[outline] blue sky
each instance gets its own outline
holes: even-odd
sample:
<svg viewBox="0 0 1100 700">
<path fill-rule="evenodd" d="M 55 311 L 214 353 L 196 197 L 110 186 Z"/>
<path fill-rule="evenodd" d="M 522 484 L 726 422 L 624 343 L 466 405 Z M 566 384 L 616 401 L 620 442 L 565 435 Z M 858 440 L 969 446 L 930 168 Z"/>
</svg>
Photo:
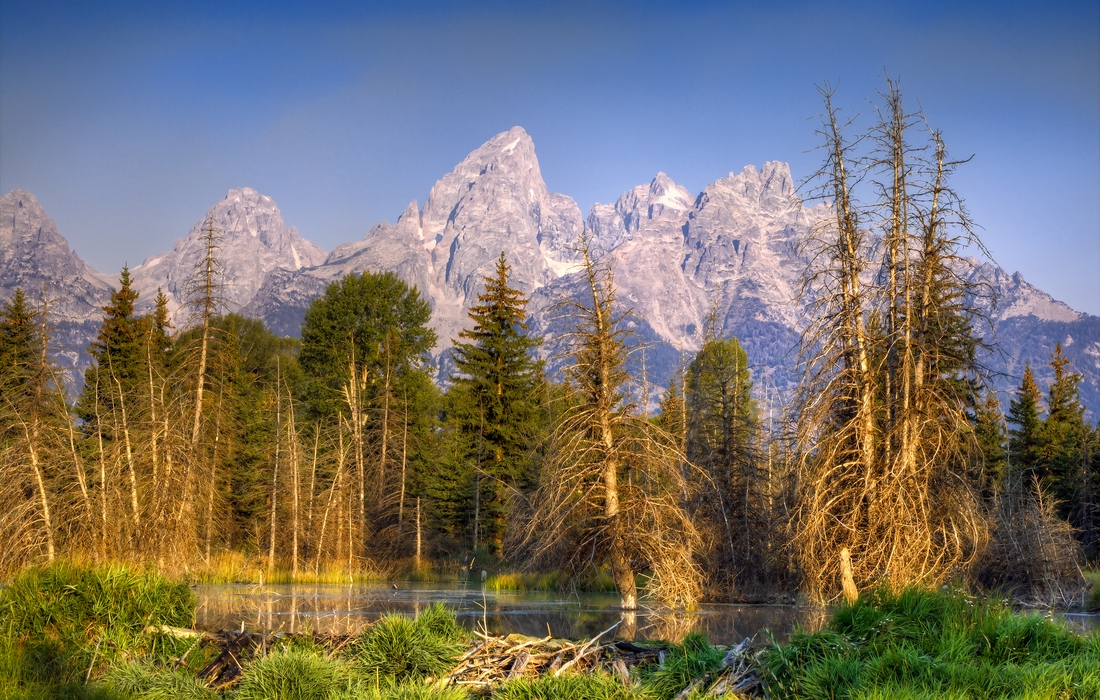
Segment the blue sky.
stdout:
<svg viewBox="0 0 1100 700">
<path fill-rule="evenodd" d="M 276 199 L 288 223 L 326 249 L 363 237 L 374 223 L 395 217 L 470 151 L 497 133 L 519 124 L 532 135 L 548 187 L 576 198 L 583 212 L 662 171 L 693 191 L 748 164 L 787 160 L 797 180 L 817 169 L 813 117 L 822 109 L 814 86 L 830 80 L 845 113 L 867 126 L 884 70 L 899 78 L 909 105 L 920 105 L 956 156 L 975 156 L 954 179 L 997 262 L 1078 309 L 1100 315 L 1100 5 L 1091 2 L 751 3 L 383 3 L 62 3 L 1 1 L 0 6 L 0 192 L 22 187 L 34 193 L 83 259 L 107 273 L 167 249 L 231 187 L 250 186 Z"/>
</svg>

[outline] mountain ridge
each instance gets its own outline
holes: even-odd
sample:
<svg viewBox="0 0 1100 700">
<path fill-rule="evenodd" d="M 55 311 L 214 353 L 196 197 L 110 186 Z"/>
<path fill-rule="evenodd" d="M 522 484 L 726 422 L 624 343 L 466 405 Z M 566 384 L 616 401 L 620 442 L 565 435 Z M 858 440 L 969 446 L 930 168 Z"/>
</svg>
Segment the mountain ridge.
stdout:
<svg viewBox="0 0 1100 700">
<path fill-rule="evenodd" d="M 798 244 L 828 212 L 826 204 L 806 205 L 799 197 L 787 163 L 771 161 L 720 177 L 695 195 L 662 172 L 621 194 L 614 203 L 594 203 L 585 218 L 572 198 L 549 190 L 543 180 L 532 138 L 520 127 L 512 127 L 483 143 L 431 187 L 422 207 L 412 200 L 394 222 L 376 223 L 362 239 L 341 244 L 327 254 L 285 223 L 274 201 L 251 188 L 235 188 L 213 206 L 170 251 L 151 257 L 132 270 L 141 310 L 150 308 L 158 286 L 169 295 L 178 326 L 186 323 L 182 285 L 201 256 L 201 226 L 210 217 L 221 231 L 228 308 L 261 319 L 278 334 L 297 335 L 306 306 L 333 281 L 353 272 L 391 270 L 422 292 L 433 308 L 433 324 L 441 340 L 435 359 L 446 372 L 450 342 L 468 322 L 466 313 L 503 250 L 513 267 L 512 282 L 531 298 L 532 332 L 550 336 L 543 352 L 550 352 L 562 336 L 548 312 L 557 298 L 577 291 L 575 242 L 582 231 L 614 263 L 619 299 L 636 310 L 636 330 L 649 342 L 651 380 L 663 384 L 683 354 L 698 350 L 707 319 L 712 317 L 720 334 L 739 336 L 754 363 L 758 390 L 788 393 L 796 385 L 793 350 L 804 325 L 806 299 L 797 299 L 805 261 Z M 986 261 L 972 268 L 1002 300 L 990 313 L 1005 350 L 990 359 L 1002 400 L 1028 361 L 1041 381 L 1047 379 L 1046 355 L 1061 341 L 1084 379 L 1081 396 L 1090 407 L 1100 406 L 1100 318 L 1078 312 L 1026 282 L 1019 272 L 1011 274 Z M 98 325 L 99 309 L 109 296 L 108 279 L 79 260 L 38 205 L 34 218 L 49 240 L 38 257 L 25 244 L 34 223 L 21 224 L 19 241 L 3 226 L 31 195 L 18 189 L 0 199 L 0 273 L 15 265 L 22 274 L 3 274 L 0 291 L 11 292 L 16 282 L 38 282 L 67 275 L 82 281 L 68 293 L 73 296 L 71 342 Z"/>
</svg>

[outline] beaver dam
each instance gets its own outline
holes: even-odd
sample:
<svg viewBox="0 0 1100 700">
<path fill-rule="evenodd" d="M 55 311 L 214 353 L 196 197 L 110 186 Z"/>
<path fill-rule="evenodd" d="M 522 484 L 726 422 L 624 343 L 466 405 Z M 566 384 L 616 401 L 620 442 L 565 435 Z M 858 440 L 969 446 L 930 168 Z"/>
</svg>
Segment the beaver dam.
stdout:
<svg viewBox="0 0 1100 700">
<path fill-rule="evenodd" d="M 728 649 L 708 644 L 702 636 L 694 635 L 683 645 L 658 642 L 609 641 L 617 624 L 589 640 L 577 641 L 551 637 L 531 638 L 518 634 L 497 637 L 476 632 L 452 667 L 428 682 L 435 687 L 457 686 L 475 693 L 488 691 L 516 679 L 558 678 L 565 674 L 598 674 L 616 678 L 626 689 L 633 686 L 637 678 L 674 665 L 688 666 L 689 657 L 705 673 L 687 681 L 686 692 L 701 688 L 708 697 L 755 690 L 761 682 L 750 654 L 753 650 L 749 638 Z M 247 668 L 257 660 L 280 650 L 304 646 L 321 650 L 327 657 L 352 652 L 359 640 L 354 635 L 342 634 L 231 631 L 199 632 L 164 627 L 157 632 L 196 639 L 212 658 L 197 674 L 198 679 L 217 691 L 237 685 Z M 395 676 L 419 671 L 415 650 L 390 648 L 387 663 Z M 387 617 L 375 623 L 382 629 L 372 631 L 368 636 L 388 636 L 394 629 L 404 627 L 399 618 Z"/>
</svg>

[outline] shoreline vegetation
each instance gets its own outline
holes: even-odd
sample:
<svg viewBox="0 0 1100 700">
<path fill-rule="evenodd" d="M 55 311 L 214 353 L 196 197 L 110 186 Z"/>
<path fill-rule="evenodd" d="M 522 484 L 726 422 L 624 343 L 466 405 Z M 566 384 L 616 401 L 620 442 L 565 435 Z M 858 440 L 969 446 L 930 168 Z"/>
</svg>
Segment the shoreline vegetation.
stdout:
<svg viewBox="0 0 1100 700">
<path fill-rule="evenodd" d="M 676 698 L 1095 698 L 1100 696 L 1100 633 L 1081 635 L 1040 614 L 1020 612 L 999 596 L 975 597 L 960 590 L 875 590 L 835 610 L 825 628 L 815 633 L 796 631 L 785 644 L 777 644 L 768 634 L 727 647 L 713 645 L 702 635 L 690 633 L 678 640 L 613 641 L 615 626 L 588 640 L 489 635 L 460 629 L 452 612 L 437 603 L 414 618 L 390 613 L 355 635 L 338 635 L 196 631 L 192 626 L 195 598 L 184 581 L 119 566 L 95 567 L 63 562 L 24 570 L 0 589 L 0 698 L 199 699 L 249 700 L 374 698 L 458 700 L 477 697 L 519 700 L 570 698 L 669 700 Z"/>
</svg>

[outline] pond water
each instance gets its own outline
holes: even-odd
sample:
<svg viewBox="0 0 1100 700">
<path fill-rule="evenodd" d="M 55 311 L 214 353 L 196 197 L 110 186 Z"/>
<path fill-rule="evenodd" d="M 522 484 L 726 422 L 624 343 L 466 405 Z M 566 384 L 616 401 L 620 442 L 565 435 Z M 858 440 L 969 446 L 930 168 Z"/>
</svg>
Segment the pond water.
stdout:
<svg viewBox="0 0 1100 700">
<path fill-rule="evenodd" d="M 616 594 L 584 593 L 568 596 L 553 592 L 484 590 L 478 583 L 388 583 L 366 585 L 336 586 L 266 585 L 205 585 L 194 588 L 197 598 L 196 623 L 200 628 L 298 632 L 305 630 L 328 633 L 356 633 L 366 624 L 391 611 L 414 615 L 433 603 L 442 602 L 455 612 L 459 623 L 469 629 L 483 630 L 495 635 L 518 633 L 535 637 L 552 636 L 576 639 L 591 638 L 620 621 L 612 636 L 619 639 L 664 639 L 677 641 L 689 632 L 703 632 L 715 644 L 735 644 L 747 637 L 763 642 L 766 629 L 779 641 L 785 641 L 797 624 L 807 631 L 818 631 L 828 619 L 827 609 L 795 606 L 703 604 L 693 612 L 648 610 L 626 613 L 618 609 L 619 599 Z M 1080 632 L 1100 632 L 1100 615 L 1067 614 L 1060 616 L 1072 628 Z"/>
<path fill-rule="evenodd" d="M 765 640 L 762 630 L 770 630 L 779 641 L 785 640 L 797 623 L 807 630 L 816 630 L 825 623 L 827 613 L 819 608 L 788 606 L 704 604 L 695 612 L 644 610 L 628 614 L 618 609 L 619 599 L 615 594 L 584 593 L 568 596 L 552 592 L 484 590 L 479 584 L 443 583 L 390 583 L 370 585 L 334 586 L 271 585 L 262 587 L 246 585 L 205 585 L 194 588 L 198 601 L 196 625 L 206 629 L 281 630 L 295 633 L 306 629 L 330 633 L 353 633 L 387 612 L 413 614 L 438 601 L 455 611 L 459 623 L 469 629 L 483 629 L 494 635 L 517 633 L 537 637 L 590 638 L 621 621 L 612 636 L 619 639 L 679 639 L 689 632 L 703 632 L 715 644 L 735 644 L 747 637 Z"/>
</svg>

